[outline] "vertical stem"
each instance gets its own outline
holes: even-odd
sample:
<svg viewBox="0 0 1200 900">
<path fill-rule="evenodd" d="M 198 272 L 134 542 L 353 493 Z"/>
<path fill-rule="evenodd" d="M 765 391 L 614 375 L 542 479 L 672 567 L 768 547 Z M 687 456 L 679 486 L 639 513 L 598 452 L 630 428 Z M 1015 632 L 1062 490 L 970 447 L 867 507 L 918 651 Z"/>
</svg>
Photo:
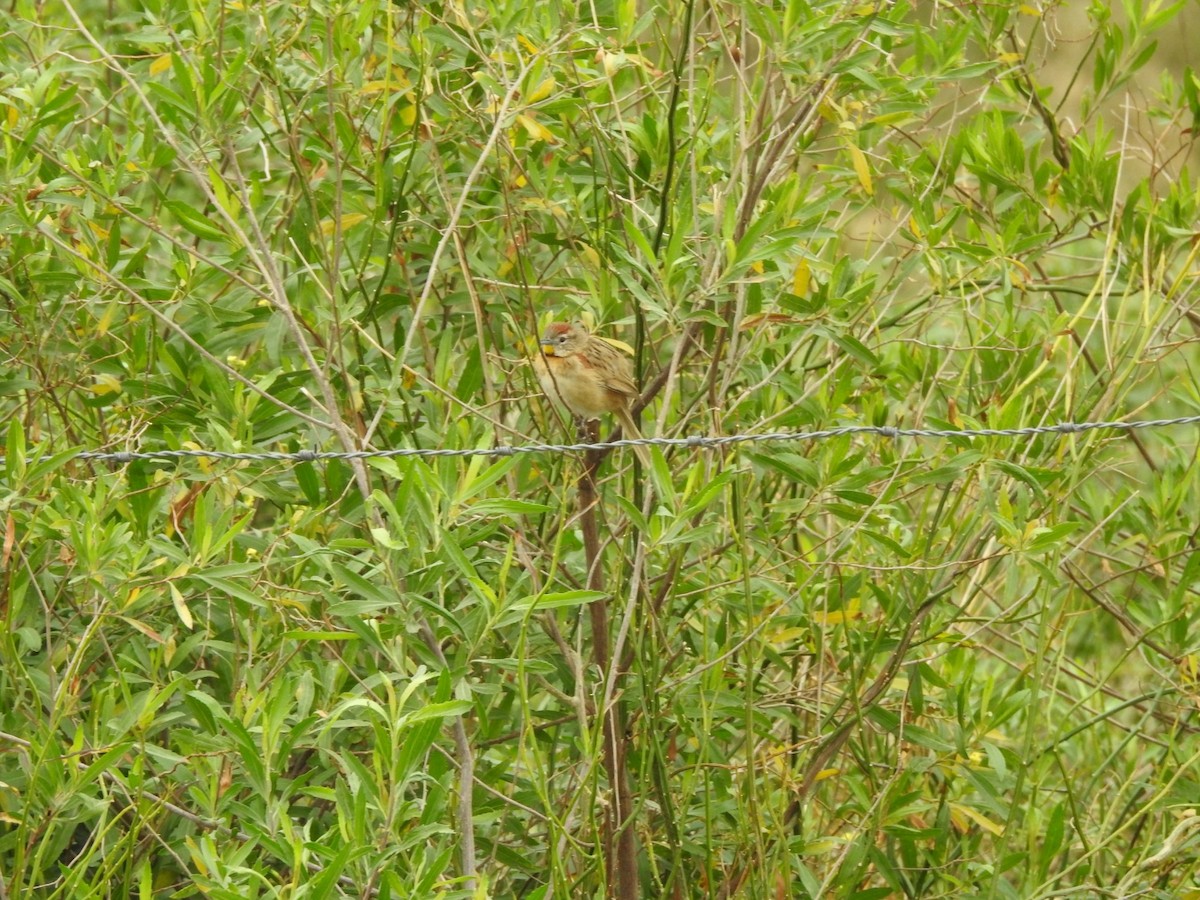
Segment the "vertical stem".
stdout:
<svg viewBox="0 0 1200 900">
<path fill-rule="evenodd" d="M 639 896 L 636 843 L 633 822 L 632 794 L 628 775 L 623 706 L 618 696 L 598 711 L 602 717 L 603 763 L 612 796 L 605 823 L 605 864 L 609 885 L 608 896 L 624 900 L 633 900 Z M 601 560 L 601 545 L 597 515 L 598 501 L 596 474 L 603 457 L 600 451 L 588 451 L 578 485 L 580 516 L 588 572 L 587 588 L 596 591 L 604 591 L 604 578 Z M 609 644 L 608 602 L 599 600 L 591 603 L 588 608 L 592 627 L 593 659 L 600 673 L 602 683 L 607 682 L 611 665 L 617 665 L 610 657 Z M 596 427 L 592 422 L 592 432 L 584 436 L 590 443 L 597 440 Z"/>
</svg>

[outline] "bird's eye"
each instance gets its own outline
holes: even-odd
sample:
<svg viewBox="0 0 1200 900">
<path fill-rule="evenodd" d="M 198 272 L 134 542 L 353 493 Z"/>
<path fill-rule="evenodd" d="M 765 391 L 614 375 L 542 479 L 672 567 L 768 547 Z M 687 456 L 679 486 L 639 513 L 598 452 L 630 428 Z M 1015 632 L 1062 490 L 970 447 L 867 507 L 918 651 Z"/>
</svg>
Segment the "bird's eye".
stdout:
<svg viewBox="0 0 1200 900">
<path fill-rule="evenodd" d="M 566 342 L 567 341 L 567 337 L 564 333 L 564 335 L 560 335 L 558 339 L 558 343 L 562 344 Z"/>
</svg>

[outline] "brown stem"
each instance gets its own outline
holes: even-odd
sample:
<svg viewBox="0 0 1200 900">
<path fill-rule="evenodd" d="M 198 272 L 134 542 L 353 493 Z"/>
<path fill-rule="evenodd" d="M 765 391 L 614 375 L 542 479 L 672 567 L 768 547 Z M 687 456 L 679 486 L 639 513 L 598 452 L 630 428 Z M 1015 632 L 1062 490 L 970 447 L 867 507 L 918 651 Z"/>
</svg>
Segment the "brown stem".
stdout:
<svg viewBox="0 0 1200 900">
<path fill-rule="evenodd" d="M 603 763 L 612 794 L 605 821 L 605 863 L 609 885 L 608 896 L 628 900 L 638 898 L 637 852 L 633 822 L 633 803 L 628 773 L 623 703 L 618 696 L 602 710 Z M 598 517 L 598 499 L 596 474 L 604 454 L 595 450 L 586 452 L 584 469 L 578 483 L 580 521 L 588 570 L 587 585 L 589 590 L 604 591 L 604 584 Z M 608 605 L 605 599 L 592 602 L 588 607 L 592 628 L 593 658 L 603 682 L 607 681 L 610 667 Z M 592 422 L 584 440 L 592 442 L 597 439 L 597 424 Z"/>
</svg>

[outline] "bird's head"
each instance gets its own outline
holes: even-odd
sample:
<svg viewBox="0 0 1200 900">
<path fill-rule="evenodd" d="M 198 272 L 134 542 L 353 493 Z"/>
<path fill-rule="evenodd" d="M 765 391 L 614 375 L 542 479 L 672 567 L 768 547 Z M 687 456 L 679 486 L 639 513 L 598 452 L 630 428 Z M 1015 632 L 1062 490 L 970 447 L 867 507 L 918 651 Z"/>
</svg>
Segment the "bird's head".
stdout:
<svg viewBox="0 0 1200 900">
<path fill-rule="evenodd" d="M 554 322 L 549 325 L 541 338 L 540 343 L 543 353 L 555 356 L 567 356 L 582 349 L 588 340 L 588 331 L 581 323 L 572 323 Z"/>
</svg>

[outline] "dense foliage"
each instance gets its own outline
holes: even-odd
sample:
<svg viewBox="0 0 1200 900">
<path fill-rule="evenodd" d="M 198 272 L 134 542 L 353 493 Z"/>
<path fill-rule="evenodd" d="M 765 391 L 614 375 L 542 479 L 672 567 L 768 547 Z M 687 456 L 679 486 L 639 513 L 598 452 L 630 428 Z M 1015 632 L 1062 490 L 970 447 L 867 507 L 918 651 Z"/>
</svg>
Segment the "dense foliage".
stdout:
<svg viewBox="0 0 1200 900">
<path fill-rule="evenodd" d="M 548 320 L 582 318 L 632 348 L 647 397 L 642 430 L 661 437 L 821 430 L 850 424 L 971 430 L 1198 413 L 1197 184 L 1190 175 L 1200 79 L 1154 40 L 1177 30 L 1183 4 L 858 4 L 837 2 L 455 3 L 16 0 L 4 12 L 0 80 L 0 408 L 6 439 L 0 506 L 0 896 L 79 896 L 1000 897 L 1197 895 L 1199 488 L 1196 426 L 1035 436 L 895 438 L 873 434 L 658 450 L 648 472 L 628 452 L 312 461 L 77 461 L 77 450 L 469 449 L 576 440 L 575 426 L 542 400 L 525 359 Z M 585 509 L 585 463 L 598 464 L 597 505 Z"/>
</svg>

